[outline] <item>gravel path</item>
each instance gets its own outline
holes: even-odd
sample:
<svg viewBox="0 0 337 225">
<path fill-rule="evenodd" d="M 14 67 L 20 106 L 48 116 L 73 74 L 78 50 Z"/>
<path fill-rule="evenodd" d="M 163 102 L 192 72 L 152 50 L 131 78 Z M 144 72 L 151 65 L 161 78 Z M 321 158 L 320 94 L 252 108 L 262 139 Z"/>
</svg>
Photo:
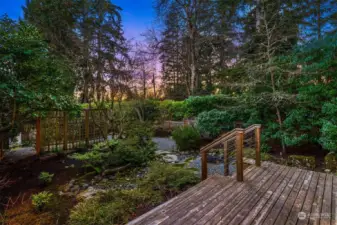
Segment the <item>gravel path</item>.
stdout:
<svg viewBox="0 0 337 225">
<path fill-rule="evenodd" d="M 21 160 L 35 155 L 36 153 L 35 149 L 31 147 L 23 147 L 21 148 L 16 149 L 5 153 L 4 160 L 11 162 L 16 162 Z"/>
<path fill-rule="evenodd" d="M 156 143 L 157 147 L 158 150 L 165 151 L 173 151 L 177 149 L 175 141 L 169 138 L 154 137 L 152 140 Z"/>
<path fill-rule="evenodd" d="M 172 151 L 176 150 L 177 148 L 175 141 L 169 138 L 166 138 L 156 137 L 152 139 L 157 145 L 157 149 L 160 151 L 164 151 L 171 152 L 173 154 L 177 155 L 180 160 L 182 160 L 190 158 L 192 156 L 180 155 L 175 152 L 173 153 Z M 219 164 L 213 163 L 208 163 L 208 173 L 209 175 L 213 175 L 218 174 L 223 175 L 224 171 L 224 164 L 222 163 L 217 163 Z M 196 158 L 189 163 L 189 167 L 198 169 L 200 173 L 201 171 L 201 159 L 198 155 Z M 232 164 L 229 167 L 229 171 L 231 175 L 235 170 L 235 166 L 236 165 Z"/>
</svg>

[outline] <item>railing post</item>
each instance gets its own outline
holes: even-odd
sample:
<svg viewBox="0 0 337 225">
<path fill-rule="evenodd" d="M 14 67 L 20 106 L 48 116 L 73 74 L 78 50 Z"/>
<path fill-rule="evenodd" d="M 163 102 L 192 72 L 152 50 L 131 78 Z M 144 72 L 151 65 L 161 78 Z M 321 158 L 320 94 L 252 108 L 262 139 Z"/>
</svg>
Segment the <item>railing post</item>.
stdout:
<svg viewBox="0 0 337 225">
<path fill-rule="evenodd" d="M 260 167 L 261 165 L 260 144 L 261 146 L 261 126 L 258 126 L 255 130 L 255 143 L 256 147 L 255 145 L 256 157 L 255 162 L 256 166 Z"/>
<path fill-rule="evenodd" d="M 237 129 L 236 136 L 236 163 L 237 181 L 243 181 L 243 140 L 244 130 L 242 129 Z"/>
<path fill-rule="evenodd" d="M 63 115 L 63 129 L 64 127 L 63 132 L 63 149 L 65 152 L 68 148 L 68 119 L 67 112 L 64 112 Z"/>
<path fill-rule="evenodd" d="M 86 146 L 88 149 L 89 145 L 89 110 L 87 109 L 85 109 L 84 113 L 85 111 L 85 140 Z"/>
<path fill-rule="evenodd" d="M 207 178 L 208 173 L 207 170 L 208 172 L 207 163 L 207 152 L 202 152 L 201 155 L 201 159 L 202 175 L 202 180 L 208 179 Z"/>
<path fill-rule="evenodd" d="M 228 143 L 227 141 L 223 143 L 224 147 L 224 176 L 228 176 L 229 174 L 229 156 L 228 147 Z"/>
<path fill-rule="evenodd" d="M 39 116 L 36 121 L 36 144 L 35 149 L 36 147 L 36 152 L 37 156 L 40 156 L 41 150 L 41 119 Z"/>
</svg>

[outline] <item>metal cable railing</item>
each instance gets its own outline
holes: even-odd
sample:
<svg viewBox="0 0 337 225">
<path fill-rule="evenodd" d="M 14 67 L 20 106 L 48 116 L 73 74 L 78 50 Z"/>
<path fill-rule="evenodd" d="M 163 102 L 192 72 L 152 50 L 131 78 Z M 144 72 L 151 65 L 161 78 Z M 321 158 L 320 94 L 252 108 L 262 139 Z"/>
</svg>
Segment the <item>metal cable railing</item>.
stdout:
<svg viewBox="0 0 337 225">
<path fill-rule="evenodd" d="M 202 180 L 206 179 L 209 173 L 212 175 L 222 173 L 226 176 L 234 175 L 236 173 L 237 181 L 243 181 L 243 166 L 244 148 L 250 148 L 254 147 L 255 151 L 255 161 L 257 166 L 260 166 L 260 137 L 261 125 L 254 124 L 245 129 L 237 128 L 227 133 L 222 135 L 211 143 L 200 149 L 201 156 Z M 211 168 L 214 160 L 217 160 L 216 163 L 222 162 L 223 166 L 222 171 L 217 170 L 215 173 Z M 218 166 L 217 168 L 222 168 Z"/>
</svg>

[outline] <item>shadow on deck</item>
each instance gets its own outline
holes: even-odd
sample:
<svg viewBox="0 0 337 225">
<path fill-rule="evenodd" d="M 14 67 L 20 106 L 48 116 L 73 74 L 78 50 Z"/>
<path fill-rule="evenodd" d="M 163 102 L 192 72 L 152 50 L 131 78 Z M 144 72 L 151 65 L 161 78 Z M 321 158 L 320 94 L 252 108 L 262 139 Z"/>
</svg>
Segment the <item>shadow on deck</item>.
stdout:
<svg viewBox="0 0 337 225">
<path fill-rule="evenodd" d="M 263 163 L 261 167 L 251 166 L 246 169 L 244 173 L 244 182 L 238 182 L 234 177 L 213 176 L 193 187 L 167 202 L 155 208 L 149 212 L 130 222 L 129 225 L 138 224 L 148 225 L 165 224 L 179 225 L 210 224 L 229 224 L 233 225 L 242 224 L 270 225 L 275 224 L 336 224 L 337 177 L 333 175 L 311 171 L 270 163 Z"/>
</svg>

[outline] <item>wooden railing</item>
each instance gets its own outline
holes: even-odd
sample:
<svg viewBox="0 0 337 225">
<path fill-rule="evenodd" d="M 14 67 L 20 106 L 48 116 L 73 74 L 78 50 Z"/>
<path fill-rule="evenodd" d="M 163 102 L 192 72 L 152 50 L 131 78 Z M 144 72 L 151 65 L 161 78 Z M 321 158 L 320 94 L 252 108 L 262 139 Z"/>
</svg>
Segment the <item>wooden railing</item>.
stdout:
<svg viewBox="0 0 337 225">
<path fill-rule="evenodd" d="M 256 156 L 255 161 L 256 167 L 261 165 L 260 149 L 261 129 L 261 125 L 255 124 L 250 126 L 245 129 L 237 128 L 229 132 L 222 135 L 211 143 L 201 148 L 200 153 L 201 151 L 202 180 L 207 179 L 208 174 L 207 157 L 207 153 L 215 147 L 221 144 L 223 145 L 224 155 L 224 175 L 227 176 L 229 175 L 229 164 L 230 166 L 229 158 L 229 154 L 228 143 L 231 141 L 235 141 L 236 167 L 237 181 L 243 181 L 243 160 L 244 138 L 245 135 L 254 131 L 255 133 L 254 137 L 255 145 L 255 152 Z"/>
</svg>

